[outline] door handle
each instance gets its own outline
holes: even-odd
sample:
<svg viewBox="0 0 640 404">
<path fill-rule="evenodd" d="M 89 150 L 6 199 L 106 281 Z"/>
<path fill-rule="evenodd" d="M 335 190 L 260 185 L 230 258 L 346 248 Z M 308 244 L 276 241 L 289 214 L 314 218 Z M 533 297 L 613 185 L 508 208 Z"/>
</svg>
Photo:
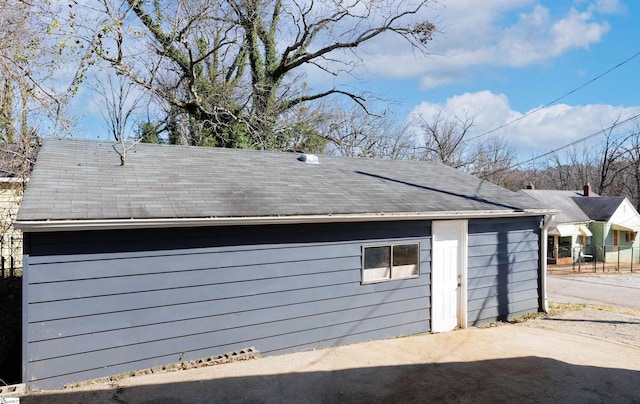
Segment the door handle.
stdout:
<svg viewBox="0 0 640 404">
<path fill-rule="evenodd" d="M 458 275 L 458 287 L 461 287 L 462 281 L 461 275 Z"/>
</svg>

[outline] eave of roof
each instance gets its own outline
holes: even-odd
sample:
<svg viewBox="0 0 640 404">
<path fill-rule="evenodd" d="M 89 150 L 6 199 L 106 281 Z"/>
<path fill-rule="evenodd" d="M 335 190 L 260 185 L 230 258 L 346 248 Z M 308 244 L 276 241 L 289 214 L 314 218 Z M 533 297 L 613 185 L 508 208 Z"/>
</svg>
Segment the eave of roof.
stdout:
<svg viewBox="0 0 640 404">
<path fill-rule="evenodd" d="M 30 178 L 25 178 L 7 177 L 0 177 L 0 183 L 28 183 L 29 179 Z"/>
<path fill-rule="evenodd" d="M 109 230 L 153 228 L 199 227 L 216 226 L 257 225 L 296 224 L 351 222 L 428 220 L 472 219 L 494 217 L 522 217 L 541 216 L 558 213 L 558 210 L 546 209 L 527 209 L 529 210 L 513 211 L 498 210 L 492 211 L 464 211 L 454 212 L 448 211 L 434 212 L 359 214 L 280 216 L 185 218 L 123 219 L 76 220 L 15 221 L 14 226 L 26 232 L 44 232 L 90 230 Z"/>
</svg>

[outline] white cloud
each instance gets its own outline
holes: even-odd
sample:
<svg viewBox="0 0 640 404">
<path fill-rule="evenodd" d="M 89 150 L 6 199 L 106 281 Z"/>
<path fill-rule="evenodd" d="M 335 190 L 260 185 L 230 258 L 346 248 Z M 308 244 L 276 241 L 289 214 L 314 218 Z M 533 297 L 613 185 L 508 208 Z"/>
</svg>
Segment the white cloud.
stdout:
<svg viewBox="0 0 640 404">
<path fill-rule="evenodd" d="M 571 106 L 564 104 L 561 104 L 542 109 L 505 128 L 501 132 L 511 140 L 513 144 L 523 150 L 534 150 L 538 152 L 546 152 L 579 140 L 609 127 L 619 119 L 623 120 L 640 113 L 640 107 L 622 107 L 599 104 L 592 104 L 581 106 Z M 633 127 L 629 125 L 620 126 L 616 131 L 629 131 Z M 589 140 L 589 143 L 598 142 L 603 139 L 602 135 Z"/>
<path fill-rule="evenodd" d="M 574 49 L 588 49 L 590 45 L 601 41 L 603 37 L 611 28 L 608 22 L 603 19 L 602 14 L 624 11 L 617 0 L 594 0 L 587 3 L 579 3 L 557 16 L 558 11 L 550 9 L 533 0 L 497 0 L 480 2 L 469 0 L 444 0 L 442 10 L 429 10 L 437 15 L 434 19 L 441 32 L 430 45 L 432 53 L 428 58 L 417 57 L 409 48 L 388 35 L 366 48 L 369 53 L 365 58 L 368 70 L 379 77 L 403 78 L 421 76 L 421 89 L 428 89 L 459 81 L 470 67 L 520 67 L 545 64 Z"/>
<path fill-rule="evenodd" d="M 551 51 L 555 55 L 559 55 L 573 48 L 587 48 L 592 43 L 599 42 L 606 32 L 610 31 L 610 26 L 607 22 L 597 23 L 590 23 L 591 14 L 586 12 L 578 12 L 572 9 L 566 17 L 555 22 L 551 28 L 550 33 L 550 39 L 552 39 Z"/>
<path fill-rule="evenodd" d="M 473 93 L 465 93 L 461 95 L 457 95 L 447 99 L 445 103 L 432 103 L 424 102 L 415 107 L 409 117 L 410 122 L 418 116 L 428 120 L 440 113 L 449 118 L 457 117 L 462 118 L 475 116 L 475 123 L 477 128 L 491 128 L 499 126 L 503 124 L 505 120 L 510 118 L 511 111 L 507 97 L 503 94 L 495 94 L 489 91 L 484 91 Z"/>
<path fill-rule="evenodd" d="M 627 7 L 618 0 L 597 0 L 589 6 L 589 11 L 597 12 L 605 14 L 618 14 L 627 12 Z"/>
<path fill-rule="evenodd" d="M 415 107 L 407 119 L 410 123 L 417 117 L 421 116 L 427 120 L 440 112 L 450 117 L 476 116 L 475 124 L 470 134 L 471 138 L 507 125 L 492 134 L 506 138 L 512 146 L 517 149 L 521 157 L 529 157 L 547 152 L 576 141 L 610 126 L 618 119 L 623 120 L 640 113 L 640 106 L 629 108 L 597 104 L 578 106 L 560 104 L 541 109 L 522 112 L 511 109 L 508 98 L 503 94 L 495 94 L 489 91 L 467 93 L 449 98 L 443 103 L 432 103 L 424 102 Z M 629 131 L 632 127 L 626 124 L 618 129 L 622 131 Z M 599 137 L 592 140 L 597 142 L 603 138 Z"/>
</svg>

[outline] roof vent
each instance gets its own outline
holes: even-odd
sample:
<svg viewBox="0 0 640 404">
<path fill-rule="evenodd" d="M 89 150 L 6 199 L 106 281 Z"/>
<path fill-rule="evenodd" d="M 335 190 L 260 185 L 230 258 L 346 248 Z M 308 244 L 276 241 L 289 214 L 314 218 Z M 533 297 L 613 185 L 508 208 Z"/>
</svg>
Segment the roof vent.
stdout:
<svg viewBox="0 0 640 404">
<path fill-rule="evenodd" d="M 314 154 L 308 154 L 304 153 L 306 154 L 301 154 L 298 159 L 298 160 L 308 164 L 320 164 L 319 161 L 318 156 Z"/>
</svg>

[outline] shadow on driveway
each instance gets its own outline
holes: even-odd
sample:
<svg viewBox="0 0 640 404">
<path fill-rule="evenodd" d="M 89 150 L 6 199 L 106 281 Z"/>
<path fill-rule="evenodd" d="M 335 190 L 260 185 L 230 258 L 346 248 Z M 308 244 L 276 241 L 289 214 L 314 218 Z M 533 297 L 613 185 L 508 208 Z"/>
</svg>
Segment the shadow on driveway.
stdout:
<svg viewBox="0 0 640 404">
<path fill-rule="evenodd" d="M 548 358 L 529 356 L 514 358 L 476 361 L 375 367 L 238 377 L 125 387 L 114 386 L 105 390 L 35 393 L 21 398 L 21 403 L 82 403 L 93 402 L 142 403 L 299 403 L 335 403 L 339 402 L 362 403 L 456 402 L 461 403 L 492 402 L 590 402 L 625 403 L 640 402 L 640 371 L 576 365 Z"/>
</svg>

